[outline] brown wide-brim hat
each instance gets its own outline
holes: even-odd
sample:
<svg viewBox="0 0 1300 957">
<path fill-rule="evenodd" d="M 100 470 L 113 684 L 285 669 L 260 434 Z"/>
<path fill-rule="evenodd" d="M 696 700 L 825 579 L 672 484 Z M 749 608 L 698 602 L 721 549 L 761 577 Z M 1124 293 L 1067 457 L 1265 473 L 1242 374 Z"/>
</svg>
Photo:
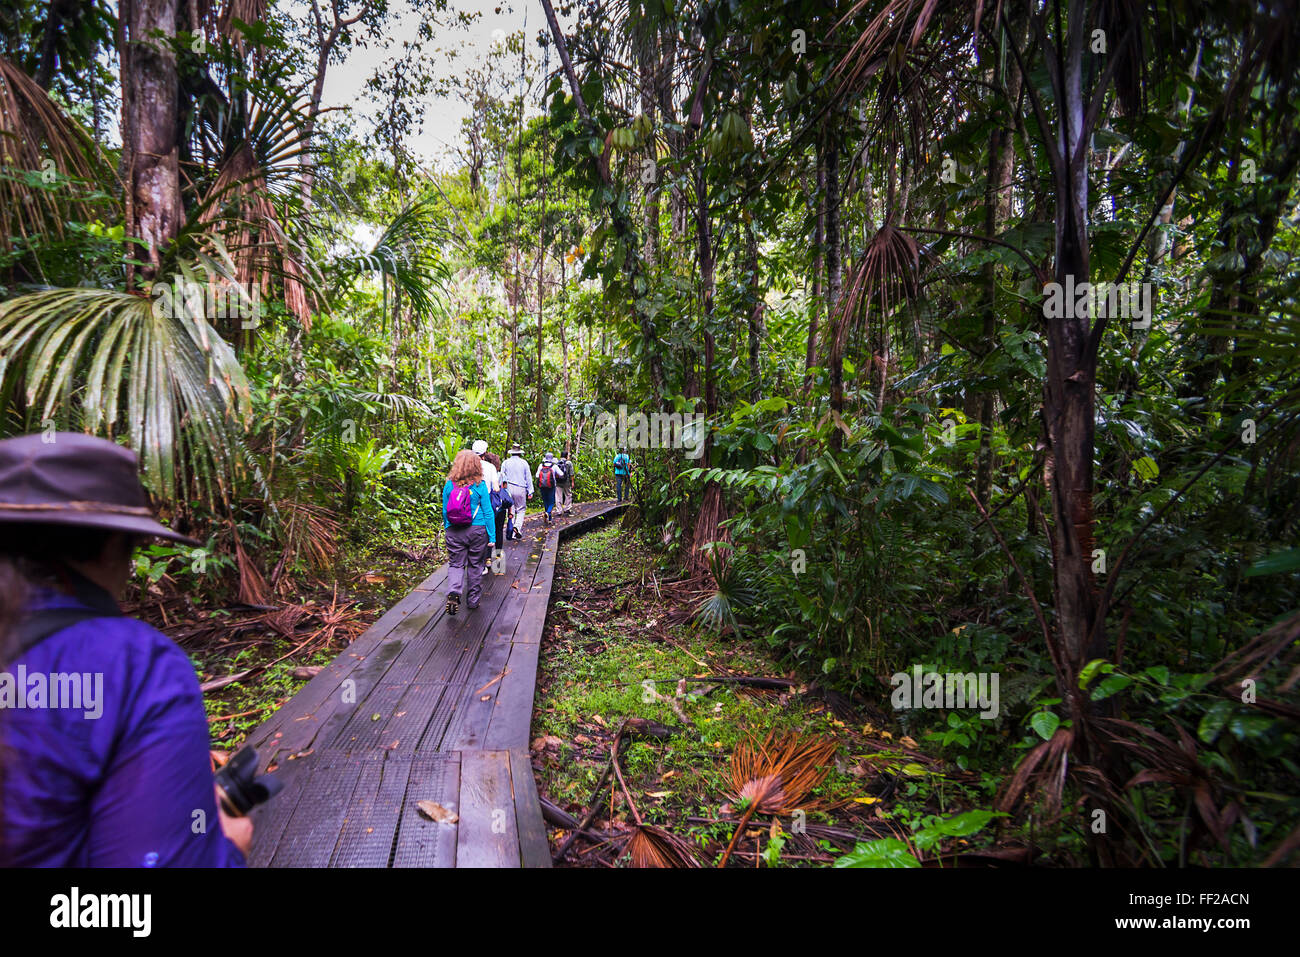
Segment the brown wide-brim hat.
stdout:
<svg viewBox="0 0 1300 957">
<path fill-rule="evenodd" d="M 107 440 L 78 433 L 57 432 L 28 435 L 0 440 L 0 524 L 54 524 L 118 531 L 143 537 L 161 538 L 194 546 L 202 544 L 157 522 L 138 474 L 138 459 L 134 452 Z"/>
</svg>

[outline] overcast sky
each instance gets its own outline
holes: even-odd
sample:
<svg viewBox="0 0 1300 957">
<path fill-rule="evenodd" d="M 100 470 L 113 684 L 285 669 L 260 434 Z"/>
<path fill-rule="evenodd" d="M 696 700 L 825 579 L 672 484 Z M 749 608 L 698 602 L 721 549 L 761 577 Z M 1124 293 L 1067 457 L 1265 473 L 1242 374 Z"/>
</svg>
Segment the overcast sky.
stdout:
<svg viewBox="0 0 1300 957">
<path fill-rule="evenodd" d="M 424 50 L 438 77 L 449 77 L 469 67 L 481 64 L 490 48 L 509 34 L 526 28 L 530 50 L 538 54 L 534 36 L 547 25 L 540 0 L 450 0 L 446 21 L 451 19 L 451 10 L 479 14 L 469 28 L 452 27 L 442 32 L 431 49 Z M 415 37 L 417 22 L 406 1 L 394 0 L 393 8 L 398 11 L 388 32 L 388 49 L 377 46 L 353 49 L 344 63 L 330 65 L 321 103 L 325 108 L 351 107 L 363 135 L 371 129 L 370 119 L 380 107 L 366 92 L 365 82 L 384 62 L 401 55 L 402 40 Z M 444 167 L 451 163 L 451 149 L 460 136 L 461 122 L 469 110 L 458 97 L 433 97 L 427 104 L 423 131 L 406 144 L 422 163 Z M 556 5 L 563 29 L 569 29 L 575 17 L 565 18 Z M 291 0 L 309 12 L 309 0 Z M 530 112 L 537 104 L 529 103 Z M 558 65 L 552 57 L 552 68 Z M 455 50 L 453 57 L 446 50 Z"/>
</svg>

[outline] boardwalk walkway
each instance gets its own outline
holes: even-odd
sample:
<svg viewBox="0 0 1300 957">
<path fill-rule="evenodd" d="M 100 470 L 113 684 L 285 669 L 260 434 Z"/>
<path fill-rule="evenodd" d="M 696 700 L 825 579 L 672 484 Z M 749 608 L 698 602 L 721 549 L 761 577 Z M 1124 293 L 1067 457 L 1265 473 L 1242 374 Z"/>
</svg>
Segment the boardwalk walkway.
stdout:
<svg viewBox="0 0 1300 957">
<path fill-rule="evenodd" d="M 625 508 L 608 501 L 584 504 L 546 529 L 531 510 L 525 540 L 507 544 L 505 575 L 487 577 L 480 607 L 448 618 L 444 609 L 447 567 L 442 566 L 393 607 L 247 739 L 258 749 L 263 768 L 272 767 L 285 782 L 284 791 L 254 813 L 255 833 L 250 865 L 278 867 L 549 867 L 551 860 L 528 751 L 536 671 L 559 539 L 596 527 Z M 458 815 L 458 822 L 435 822 L 417 812 L 421 801 L 431 801 Z"/>
</svg>

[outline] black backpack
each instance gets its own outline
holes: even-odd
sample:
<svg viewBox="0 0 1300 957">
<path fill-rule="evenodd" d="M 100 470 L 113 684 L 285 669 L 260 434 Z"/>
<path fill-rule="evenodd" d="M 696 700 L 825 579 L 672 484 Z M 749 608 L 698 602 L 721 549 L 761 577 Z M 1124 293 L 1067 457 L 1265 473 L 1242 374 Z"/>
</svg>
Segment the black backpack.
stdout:
<svg viewBox="0 0 1300 957">
<path fill-rule="evenodd" d="M 77 573 L 67 572 L 72 581 L 74 596 L 84 604 L 79 606 L 40 609 L 21 619 L 13 628 L 5 644 L 11 657 L 15 658 L 60 631 L 86 620 L 122 617 L 122 612 L 110 595 L 101 588 Z"/>
<path fill-rule="evenodd" d="M 79 607 L 63 607 L 59 608 L 42 609 L 23 619 L 13 628 L 10 638 L 10 656 L 16 658 L 49 637 L 67 628 L 86 620 L 110 617 L 120 617 L 120 613 L 109 615 L 102 611 Z"/>
</svg>

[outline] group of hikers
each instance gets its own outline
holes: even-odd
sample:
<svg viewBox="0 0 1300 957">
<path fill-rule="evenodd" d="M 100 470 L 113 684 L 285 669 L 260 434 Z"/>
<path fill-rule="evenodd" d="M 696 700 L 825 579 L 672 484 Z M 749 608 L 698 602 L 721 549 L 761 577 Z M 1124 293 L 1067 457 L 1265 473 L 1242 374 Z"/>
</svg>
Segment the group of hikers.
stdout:
<svg viewBox="0 0 1300 957">
<path fill-rule="evenodd" d="M 493 572 L 504 574 L 503 551 L 505 541 L 522 538 L 527 504 L 536 490 L 541 493 L 544 525 L 553 523 L 555 513 L 563 514 L 571 510 L 577 470 L 566 449 L 559 457 L 548 451 L 535 472 L 523 456 L 523 450 L 517 443 L 510 448 L 505 462 L 488 449 L 487 441 L 480 440 L 456 455 L 443 488 L 443 520 L 449 563 L 447 614 L 456 615 L 463 595 L 469 610 L 478 608 L 482 589 L 481 578 Z M 631 459 L 624 448 L 614 459 L 617 501 L 623 502 L 625 484 L 630 488 Z"/>
<path fill-rule="evenodd" d="M 180 866 L 244 866 L 254 827 L 210 763 L 208 726 L 200 686 L 187 653 L 158 629 L 123 613 L 118 604 L 132 575 L 135 548 L 158 538 L 196 549 L 201 543 L 157 521 L 138 475 L 138 456 L 113 442 L 72 432 L 0 439 L 0 866 L 151 867 Z M 541 492 L 545 524 L 571 509 L 577 470 L 569 455 L 546 454 L 535 472 L 515 444 L 504 463 L 481 440 L 455 456 L 442 495 L 450 572 L 448 612 L 454 614 L 463 593 L 470 609 L 478 606 L 484 574 L 504 572 L 503 542 L 522 537 L 527 504 L 536 489 Z M 630 490 L 631 460 L 624 448 L 614 460 L 618 501 Z"/>
<path fill-rule="evenodd" d="M 534 474 L 518 444 L 512 446 L 504 463 L 497 454 L 488 451 L 487 441 L 480 440 L 456 455 L 442 491 L 443 518 L 449 565 L 449 590 L 446 607 L 449 615 L 456 615 L 463 593 L 469 610 L 478 608 L 482 578 L 496 569 L 499 575 L 503 570 L 501 559 L 505 540 L 522 539 L 527 503 L 536 489 L 541 491 L 544 524 L 552 523 L 556 508 L 562 514 L 571 509 L 577 469 L 566 451 L 559 457 L 548 451 Z"/>
</svg>

